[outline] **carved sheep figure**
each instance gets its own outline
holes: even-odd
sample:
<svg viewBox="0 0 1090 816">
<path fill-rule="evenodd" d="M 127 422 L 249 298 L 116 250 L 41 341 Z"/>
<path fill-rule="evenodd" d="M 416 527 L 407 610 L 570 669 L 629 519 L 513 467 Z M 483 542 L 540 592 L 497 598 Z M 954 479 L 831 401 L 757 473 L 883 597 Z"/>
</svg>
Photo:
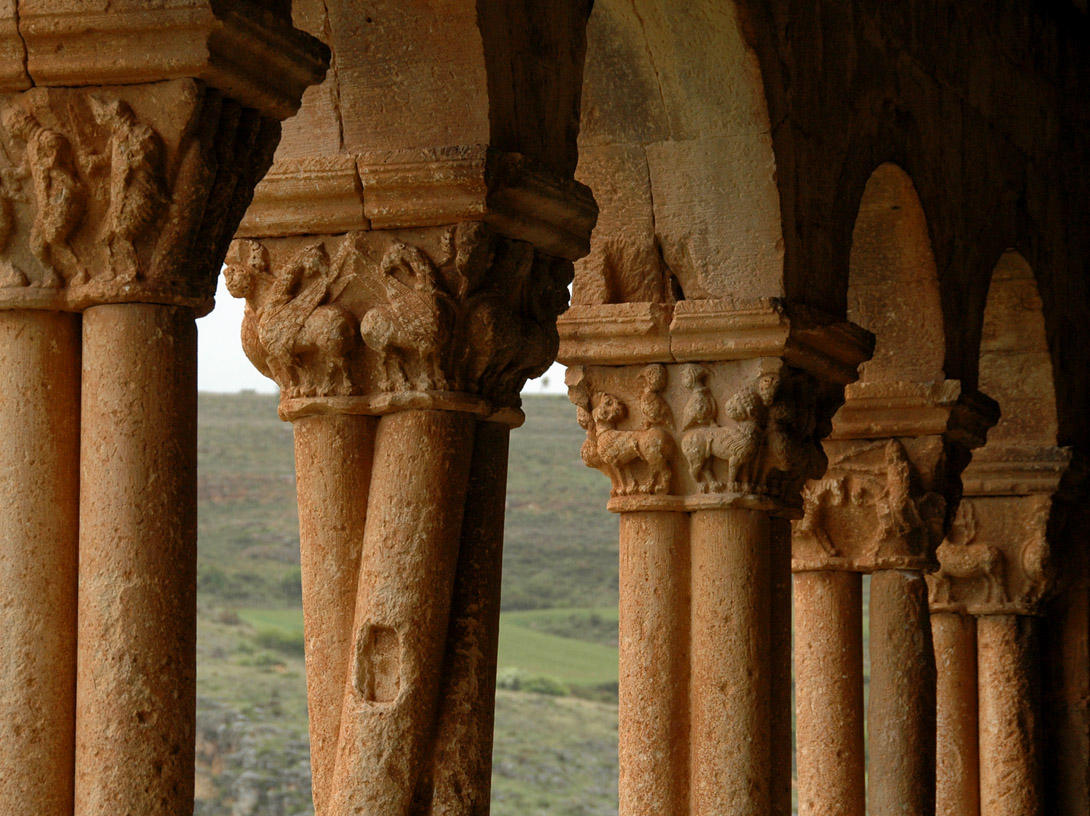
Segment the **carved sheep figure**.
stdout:
<svg viewBox="0 0 1090 816">
<path fill-rule="evenodd" d="M 380 267 L 383 283 L 387 290 L 388 304 L 371 308 L 361 319 L 360 330 L 364 342 L 379 354 L 383 365 L 382 387 L 389 391 L 414 388 L 426 390 L 445 387 L 446 381 L 442 364 L 442 353 L 448 342 L 453 321 L 450 298 L 440 287 L 437 270 L 432 262 L 420 249 L 398 242 L 391 247 L 383 258 Z M 404 282 L 398 273 L 404 274 L 412 283 Z"/>
<path fill-rule="evenodd" d="M 639 430 L 619 430 L 615 427 L 627 415 L 627 408 L 623 402 L 611 394 L 601 394 L 593 415 L 598 457 L 614 483 L 614 495 L 629 495 L 635 493 L 665 494 L 669 492 L 672 473 L 669 458 L 673 443 L 668 431 L 658 427 Z M 646 464 L 648 475 L 644 480 L 637 478 L 631 466 L 636 463 Z"/>
</svg>

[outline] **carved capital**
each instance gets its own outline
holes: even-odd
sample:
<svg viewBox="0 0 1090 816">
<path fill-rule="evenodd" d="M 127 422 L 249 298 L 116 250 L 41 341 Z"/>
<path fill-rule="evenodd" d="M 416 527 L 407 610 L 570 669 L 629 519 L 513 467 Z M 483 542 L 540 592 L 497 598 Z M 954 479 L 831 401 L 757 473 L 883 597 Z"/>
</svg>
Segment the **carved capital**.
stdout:
<svg viewBox="0 0 1090 816">
<path fill-rule="evenodd" d="M 1043 601 L 1049 597 L 1056 579 L 1048 537 L 1048 528 L 1053 501 L 1046 495 L 1016 496 L 1007 495 L 963 499 L 950 530 L 937 552 L 939 570 L 927 577 L 932 612 L 952 612 L 971 615 L 1040 615 Z"/>
<path fill-rule="evenodd" d="M 573 366 L 568 369 L 569 396 L 587 436 L 582 448 L 583 462 L 609 476 L 613 485 L 609 508 L 616 512 L 644 510 L 693 510 L 740 506 L 792 516 L 802 508 L 799 493 L 802 483 L 823 473 L 826 462 L 820 443 L 839 397 L 839 389 L 820 384 L 813 376 L 774 359 L 758 358 L 743 362 L 666 364 L 652 363 L 642 366 Z"/>
<path fill-rule="evenodd" d="M 79 310 L 101 303 L 143 302 L 185 305 L 204 313 L 211 308 L 217 272 L 235 225 L 245 210 L 256 182 L 268 167 L 279 135 L 279 123 L 223 97 L 221 93 L 196 80 L 177 80 L 163 83 L 104 88 L 35 88 L 0 100 L 0 308 Z"/>
<path fill-rule="evenodd" d="M 946 498 L 934 489 L 941 478 L 943 453 L 941 437 L 847 441 L 830 440 L 824 443 L 831 459 L 828 471 L 821 479 L 808 484 L 804 491 L 804 516 L 794 527 L 792 539 L 793 571 L 832 570 L 868 572 L 885 569 L 931 570 L 935 565 L 934 552 L 942 538 L 946 513 Z"/>
<path fill-rule="evenodd" d="M 411 408 L 461 411 L 516 425 L 521 421 L 519 392 L 527 379 L 542 374 L 554 360 L 558 342 L 554 319 L 567 306 L 567 288 L 572 276 L 571 262 L 542 253 L 529 243 L 505 238 L 483 222 L 464 222 L 459 225 L 408 230 L 360 231 L 337 236 L 235 241 L 229 256 L 226 274 L 229 291 L 248 302 L 242 330 L 244 349 L 255 366 L 281 386 L 281 414 L 286 420 L 317 413 L 381 414 Z"/>
</svg>

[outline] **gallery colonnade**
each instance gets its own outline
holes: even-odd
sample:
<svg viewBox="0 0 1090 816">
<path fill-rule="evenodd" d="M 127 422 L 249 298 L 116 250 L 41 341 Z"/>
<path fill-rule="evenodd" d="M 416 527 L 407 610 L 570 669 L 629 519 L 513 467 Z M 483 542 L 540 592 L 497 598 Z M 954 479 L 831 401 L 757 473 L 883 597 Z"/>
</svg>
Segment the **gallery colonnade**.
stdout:
<svg viewBox="0 0 1090 816">
<path fill-rule="evenodd" d="M 168 0 L 163 3 L 17 0 L 0 7 L 0 379 L 0 631 L 0 812 L 41 816 L 193 812 L 196 558 L 195 317 L 208 311 L 221 264 L 231 294 L 246 301 L 241 343 L 253 364 L 280 386 L 280 417 L 294 424 L 314 803 L 318 816 L 488 813 L 508 438 L 521 422 L 521 387 L 559 358 L 585 439 L 581 459 L 609 477 L 620 530 L 620 813 L 624 816 L 768 816 L 791 813 L 794 761 L 799 814 L 1005 816 L 1086 812 L 1090 804 L 1090 590 L 1084 546 L 1089 332 L 1088 22 L 1079 4 L 743 0 L 368 0 Z"/>
</svg>

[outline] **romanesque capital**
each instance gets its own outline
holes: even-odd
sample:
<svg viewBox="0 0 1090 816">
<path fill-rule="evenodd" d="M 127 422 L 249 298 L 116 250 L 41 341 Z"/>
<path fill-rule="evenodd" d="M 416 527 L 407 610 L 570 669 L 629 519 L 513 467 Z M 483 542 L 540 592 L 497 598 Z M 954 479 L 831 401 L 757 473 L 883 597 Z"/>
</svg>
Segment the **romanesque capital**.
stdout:
<svg viewBox="0 0 1090 816">
<path fill-rule="evenodd" d="M 221 260 L 259 180 L 268 168 L 280 135 L 280 121 L 297 110 L 304 89 L 321 78 L 328 60 L 328 48 L 293 28 L 285 7 L 276 11 L 268 4 L 191 0 L 153 8 L 134 4 L 102 10 L 78 3 L 21 2 L 10 27 L 18 40 L 19 72 L 0 67 L 0 76 L 11 74 L 0 99 L 0 307 L 77 311 L 102 303 L 138 302 L 188 306 L 200 313 L 210 310 Z"/>
<path fill-rule="evenodd" d="M 853 383 L 845 388 L 845 401 L 832 420 L 832 432 L 824 444 L 830 461 L 827 473 L 804 488 L 804 516 L 795 526 L 792 542 L 794 571 L 841 570 L 864 572 L 891 569 L 929 571 L 937 568 L 936 553 L 950 520 L 950 511 L 960 496 L 959 476 L 971 450 L 983 445 L 987 429 L 998 419 L 997 406 L 985 396 L 964 390 L 958 381 L 927 383 L 881 381 Z"/>
<path fill-rule="evenodd" d="M 989 445 L 976 454 L 963 476 L 964 494 L 953 523 L 937 552 L 938 570 L 927 578 L 932 612 L 951 612 L 970 615 L 1041 615 L 1043 602 L 1051 595 L 1057 579 L 1052 559 L 1049 533 L 1056 501 L 1067 498 L 1061 484 L 1071 464 L 1072 452 L 1069 448 Z"/>
<path fill-rule="evenodd" d="M 585 463 L 606 473 L 612 481 L 611 511 L 659 510 L 686 511 L 727 507 L 746 507 L 795 516 L 801 511 L 800 491 L 804 481 L 821 476 L 827 463 L 820 442 L 830 431 L 829 422 L 858 364 L 870 354 L 870 336 L 851 326 L 818 320 L 804 309 L 794 313 L 778 301 L 767 300 L 741 305 L 719 301 L 682 301 L 674 304 L 650 303 L 573 307 L 560 321 L 562 344 L 560 359 L 569 365 L 568 391 L 587 436 L 581 453 Z"/>
<path fill-rule="evenodd" d="M 221 93 L 195 80 L 177 80 L 164 83 L 104 88 L 35 88 L 0 100 L 0 307 L 80 310 L 99 303 L 140 302 L 186 305 L 204 313 L 210 309 L 219 267 L 234 225 L 245 210 L 252 187 L 267 167 L 278 138 L 278 123 L 224 98 Z"/>
<path fill-rule="evenodd" d="M 287 420 L 314 413 L 383 414 L 410 408 L 460 411 L 515 425 L 521 421 L 519 392 L 527 379 L 543 373 L 555 358 L 558 342 L 554 319 L 567 306 L 567 287 L 572 277 L 571 262 L 539 251 L 531 243 L 503 236 L 485 222 L 467 221 L 456 225 L 405 230 L 357 231 L 342 236 L 236 240 L 229 255 L 226 276 L 230 292 L 248 302 L 242 330 L 244 349 L 255 366 L 281 386 L 281 415 Z"/>
</svg>

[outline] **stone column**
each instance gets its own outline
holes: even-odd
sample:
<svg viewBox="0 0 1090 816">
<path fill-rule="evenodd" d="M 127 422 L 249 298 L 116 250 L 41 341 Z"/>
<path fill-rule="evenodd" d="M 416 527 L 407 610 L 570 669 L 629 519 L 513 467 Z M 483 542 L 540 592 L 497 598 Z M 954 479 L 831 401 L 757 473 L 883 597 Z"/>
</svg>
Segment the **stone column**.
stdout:
<svg viewBox="0 0 1090 816">
<path fill-rule="evenodd" d="M 20 78 L 0 102 L 0 266 L 4 306 L 42 315 L 33 322 L 53 322 L 53 405 L 42 414 L 58 423 L 42 446 L 66 458 L 79 431 L 79 575 L 77 595 L 72 595 L 74 459 L 48 463 L 35 489 L 57 497 L 56 524 L 37 545 L 56 554 L 56 609 L 38 621 L 49 649 L 65 641 L 72 652 L 49 656 L 55 676 L 42 685 L 43 707 L 64 686 L 70 711 L 62 725 L 55 712 L 14 741 L 10 756 L 29 759 L 65 731 L 64 742 L 35 774 L 55 791 L 25 805 L 81 814 L 192 810 L 195 679 L 196 346 L 195 317 L 209 310 L 223 253 L 276 146 L 280 120 L 295 111 L 304 88 L 321 76 L 327 55 L 321 45 L 293 30 L 284 10 L 275 12 L 242 2 L 227 10 L 195 0 L 182 9 L 139 9 L 82 14 L 46 3 L 19 9 Z M 72 335 L 79 318 L 54 319 L 59 312 L 83 312 L 81 338 Z M 145 31 L 155 31 L 171 48 L 148 48 Z M 29 330 L 19 344 L 32 354 L 38 334 Z M 39 378 L 27 377 L 28 397 L 40 394 Z M 82 388 L 82 412 L 71 399 L 76 384 Z M 82 377 L 72 375 L 82 343 Z M 269 71 L 283 80 L 269 88 Z"/>
<path fill-rule="evenodd" d="M 932 629 L 936 660 L 937 684 L 937 723 L 936 812 L 939 816 L 978 816 L 980 809 L 980 776 L 979 761 L 976 620 L 970 616 L 947 612 L 932 614 Z"/>
<path fill-rule="evenodd" d="M 868 335 L 848 326 L 819 321 L 811 312 L 796 316 L 783 304 L 764 301 L 743 306 L 715 301 L 575 306 L 561 319 L 561 359 L 569 364 L 568 391 L 588 436 L 581 453 L 585 463 L 608 474 L 613 486 L 610 509 L 621 514 L 621 814 L 707 816 L 724 813 L 764 816 L 790 813 L 790 577 L 787 520 L 801 514 L 801 482 L 821 474 L 826 463 L 819 446 L 843 386 L 870 350 Z M 807 334 L 807 354 L 799 355 L 791 338 Z"/>
<path fill-rule="evenodd" d="M 800 816 L 815 816 L 835 812 L 853 816 L 865 814 L 865 763 L 863 717 L 862 578 L 857 572 L 821 570 L 798 572 L 794 578 L 796 631 L 795 666 L 797 681 L 797 728 Z"/>
<path fill-rule="evenodd" d="M 940 761 L 940 800 L 966 802 L 965 812 L 993 816 L 1043 814 L 1045 805 L 1042 788 L 1037 631 L 1044 604 L 1054 585 L 1048 530 L 1055 500 L 1064 499 L 1059 486 L 1072 457 L 1069 449 L 1008 444 L 1000 438 L 979 452 L 964 473 L 964 495 L 953 523 L 938 553 L 939 571 L 929 577 L 932 618 L 937 631 L 950 631 L 947 648 L 936 638 L 936 648 L 940 661 L 940 688 L 951 688 L 951 693 L 939 698 L 939 721 L 952 723 L 948 730 L 940 731 L 939 754 L 955 757 L 966 766 L 960 777 Z M 956 649 L 956 657 L 943 666 L 942 657 Z M 977 734 L 964 734 L 970 724 L 977 724 Z"/>
<path fill-rule="evenodd" d="M 72 811 L 75 728 L 76 616 L 79 473 L 80 317 L 59 311 L 0 310 L 0 440 L 0 602 L 0 743 L 6 747 L 0 759 L 0 812 L 21 816 L 68 816 Z"/>
<path fill-rule="evenodd" d="M 348 207 L 334 220 L 326 209 L 309 225 L 299 218 L 290 237 L 260 237 L 284 191 L 310 189 L 308 176 L 274 177 L 259 193 L 243 232 L 228 256 L 227 286 L 247 303 L 242 342 L 253 363 L 281 387 L 280 415 L 296 424 L 303 557 L 309 703 L 312 714 L 312 768 L 316 812 L 322 816 L 350 813 L 485 812 L 489 798 L 508 431 L 522 422 L 518 395 L 526 379 L 546 370 L 556 350 L 555 316 L 565 306 L 572 259 L 583 252 L 595 212 L 586 189 L 510 156 L 478 149 L 449 162 L 421 153 L 410 170 L 360 163 L 359 170 L 369 181 L 358 211 L 365 213 L 368 192 L 409 222 L 415 196 L 450 195 L 449 224 L 381 230 L 363 218 L 345 233 Z M 499 199 L 531 208 L 522 216 L 494 211 L 488 202 Z M 340 167 L 341 157 L 317 160 L 307 167 Z M 398 173 L 414 173 L 417 186 L 407 189 Z M 455 168 L 464 187 L 450 189 Z M 415 212 L 421 222 L 436 215 L 430 210 Z"/>
<path fill-rule="evenodd" d="M 796 575 L 799 794 L 800 812 L 822 813 L 850 802 L 851 813 L 863 813 L 862 674 L 858 645 L 861 629 L 858 573 L 871 573 L 869 745 L 866 778 L 866 813 L 932 814 L 935 807 L 935 662 L 924 573 L 932 568 L 945 523 L 947 496 L 956 496 L 956 462 L 964 462 L 970 449 L 983 443 L 984 431 L 994 419 L 994 404 L 979 395 L 964 394 L 957 382 L 934 384 L 874 382 L 850 385 L 825 446 L 830 458 L 829 473 L 805 489 L 805 515 L 793 532 L 793 565 Z M 830 746 L 843 747 L 847 761 L 830 761 Z M 850 659 L 850 673 L 840 666 Z"/>
</svg>

